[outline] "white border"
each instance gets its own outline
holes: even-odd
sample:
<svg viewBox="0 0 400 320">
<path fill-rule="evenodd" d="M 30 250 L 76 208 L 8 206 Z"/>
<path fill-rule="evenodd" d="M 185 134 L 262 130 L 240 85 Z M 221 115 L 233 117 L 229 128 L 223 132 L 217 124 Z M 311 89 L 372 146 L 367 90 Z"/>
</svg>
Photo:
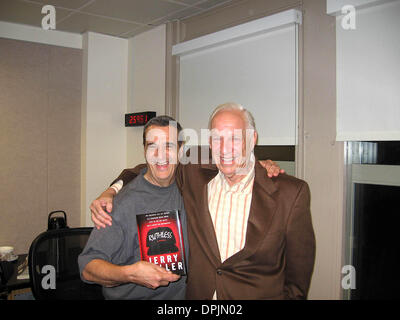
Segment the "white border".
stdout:
<svg viewBox="0 0 400 320">
<path fill-rule="evenodd" d="M 42 28 L 18 24 L 0 21 L 0 38 L 4 38 L 41 43 L 51 45 L 74 48 L 78 49 L 82 49 L 82 35 L 68 32 L 53 30 L 43 30 Z"/>
<path fill-rule="evenodd" d="M 384 165 L 362 164 L 352 164 L 352 184 L 356 183 L 371 184 L 381 185 L 396 186 L 400 186 L 400 167 L 396 165 Z"/>
<path fill-rule="evenodd" d="M 336 137 L 336 141 L 389 141 L 400 140 L 400 131 L 380 132 L 355 132 L 341 131 L 339 134 L 337 131 Z"/>
<path fill-rule="evenodd" d="M 275 28 L 289 25 L 294 23 L 301 24 L 302 20 L 302 15 L 301 11 L 295 9 L 291 9 L 273 15 L 258 19 L 210 34 L 177 44 L 172 47 L 172 55 L 176 55 L 180 56 L 198 51 L 203 49 L 221 45 L 221 44 L 234 41 L 252 36 L 258 34 L 263 33 Z"/>
<path fill-rule="evenodd" d="M 327 0 L 327 14 L 329 15 L 338 16 L 342 15 L 341 8 L 347 5 L 351 5 L 355 7 L 356 8 L 365 8 L 383 4 L 388 2 L 397 1 L 399 0 Z"/>
</svg>

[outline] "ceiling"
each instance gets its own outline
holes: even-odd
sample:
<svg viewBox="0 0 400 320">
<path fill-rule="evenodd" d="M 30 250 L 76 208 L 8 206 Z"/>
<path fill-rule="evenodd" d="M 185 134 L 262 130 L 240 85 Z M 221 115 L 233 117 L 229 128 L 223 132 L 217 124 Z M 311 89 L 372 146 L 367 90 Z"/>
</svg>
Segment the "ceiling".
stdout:
<svg viewBox="0 0 400 320">
<path fill-rule="evenodd" d="M 54 6 L 56 10 L 56 30 L 62 31 L 66 31 L 80 34 L 89 31 L 125 38 L 129 38 L 166 22 L 185 18 L 205 12 L 211 9 L 235 1 L 233 0 L 37 0 L 33 1 L 29 0 L 0 0 L 0 21 L 3 21 L 34 26 L 41 27 L 41 22 L 45 14 L 41 14 L 41 9 L 46 3 Z"/>
</svg>

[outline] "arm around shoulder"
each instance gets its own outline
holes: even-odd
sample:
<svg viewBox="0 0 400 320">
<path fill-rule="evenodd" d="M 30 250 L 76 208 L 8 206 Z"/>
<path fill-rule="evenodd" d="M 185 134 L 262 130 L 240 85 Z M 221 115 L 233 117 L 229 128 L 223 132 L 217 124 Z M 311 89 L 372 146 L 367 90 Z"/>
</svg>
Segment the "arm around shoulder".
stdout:
<svg viewBox="0 0 400 320">
<path fill-rule="evenodd" d="M 133 168 L 128 168 L 123 170 L 120 174 L 110 185 L 114 184 L 115 183 L 120 180 L 122 180 L 124 186 L 127 184 L 139 175 L 141 170 L 146 167 L 146 164 L 140 164 Z"/>
<path fill-rule="evenodd" d="M 146 165 L 139 165 L 134 168 L 130 169 L 124 169 L 118 177 L 112 182 L 110 187 L 103 192 L 97 199 L 93 200 L 90 206 L 91 214 L 91 218 L 96 228 L 105 228 L 107 224 L 109 227 L 112 223 L 112 219 L 110 215 L 113 207 L 113 198 L 122 187 L 125 186 L 136 177 L 145 166 Z M 118 187 L 115 186 L 118 185 Z"/>
</svg>

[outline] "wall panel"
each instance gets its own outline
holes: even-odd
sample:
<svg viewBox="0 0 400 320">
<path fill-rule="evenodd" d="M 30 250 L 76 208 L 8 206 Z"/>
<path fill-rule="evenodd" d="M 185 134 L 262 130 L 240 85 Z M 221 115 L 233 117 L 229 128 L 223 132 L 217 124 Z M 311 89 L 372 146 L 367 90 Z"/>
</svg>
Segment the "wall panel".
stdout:
<svg viewBox="0 0 400 320">
<path fill-rule="evenodd" d="M 34 237 L 47 229 L 47 214 L 53 210 L 64 210 L 68 213 L 70 227 L 79 226 L 80 212 L 80 128 L 81 86 L 81 50 L 65 48 L 15 40 L 0 39 L 0 192 L 0 245 L 13 245 L 18 253 L 26 253 Z"/>
</svg>

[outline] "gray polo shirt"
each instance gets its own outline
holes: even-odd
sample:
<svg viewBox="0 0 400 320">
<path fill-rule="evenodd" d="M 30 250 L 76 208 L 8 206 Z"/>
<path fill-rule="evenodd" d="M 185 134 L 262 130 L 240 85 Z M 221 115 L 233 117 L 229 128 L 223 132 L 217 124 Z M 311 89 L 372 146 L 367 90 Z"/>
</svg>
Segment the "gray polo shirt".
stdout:
<svg viewBox="0 0 400 320">
<path fill-rule="evenodd" d="M 82 272 L 86 265 L 92 260 L 97 259 L 101 259 L 117 265 L 129 265 L 134 263 L 140 261 L 140 254 L 137 230 L 136 214 L 140 214 L 179 209 L 181 215 L 185 249 L 186 261 L 188 257 L 188 245 L 186 225 L 186 214 L 184 209 L 183 200 L 175 182 L 167 187 L 162 187 L 156 186 L 147 181 L 143 176 L 147 169 L 144 169 L 139 176 L 123 188 L 116 196 L 113 202 L 112 220 L 112 225 L 98 230 L 94 228 L 84 249 L 78 259 L 79 266 L 82 280 L 88 282 L 82 278 Z M 186 276 L 182 276 L 178 281 L 170 283 L 165 287 L 160 287 L 155 290 L 131 283 L 124 284 L 110 288 L 103 287 L 103 294 L 106 299 L 161 299 L 165 300 L 180 299 L 185 299 L 186 281 Z"/>
</svg>

